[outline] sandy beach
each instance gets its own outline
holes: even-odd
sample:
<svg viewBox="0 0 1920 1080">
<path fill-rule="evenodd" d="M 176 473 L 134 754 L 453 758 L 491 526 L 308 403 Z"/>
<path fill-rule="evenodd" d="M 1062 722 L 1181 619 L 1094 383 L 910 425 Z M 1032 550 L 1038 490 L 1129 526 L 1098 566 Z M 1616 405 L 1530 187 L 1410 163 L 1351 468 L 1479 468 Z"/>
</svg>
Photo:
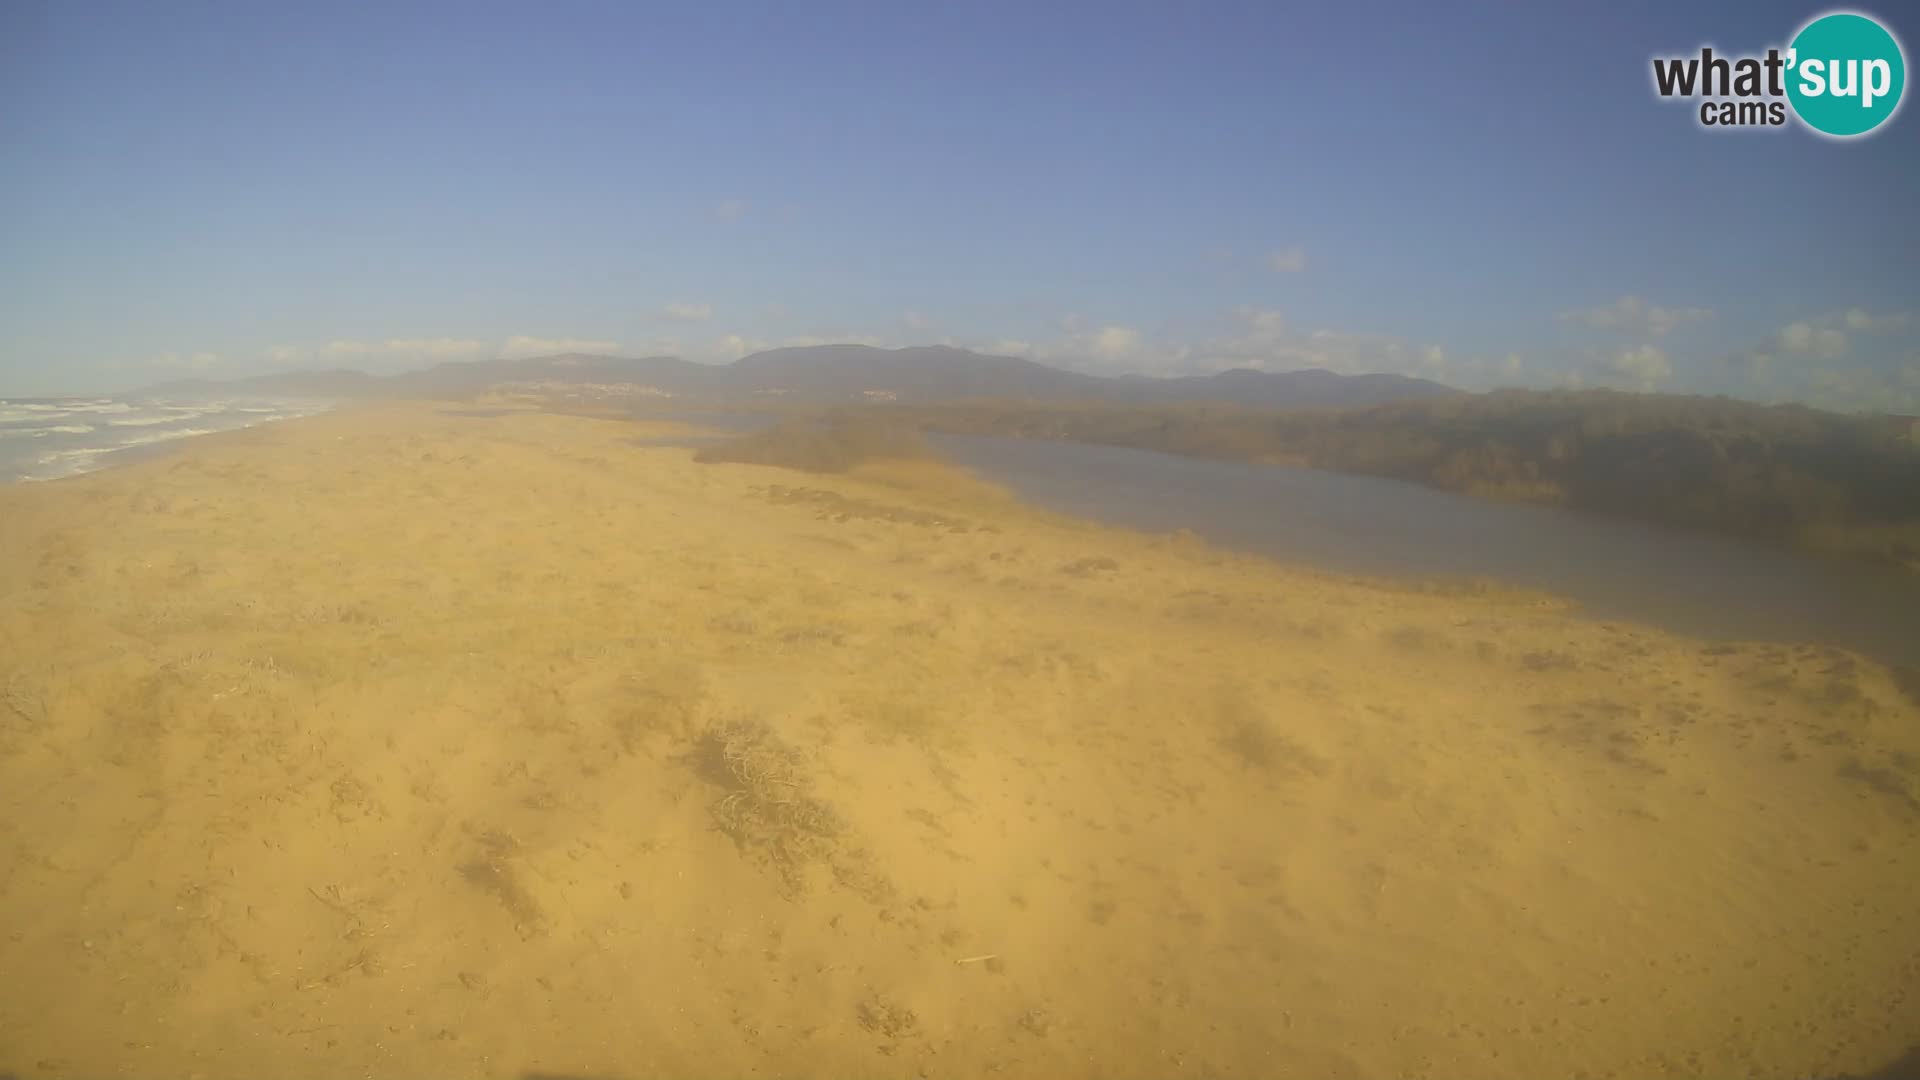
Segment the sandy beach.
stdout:
<svg viewBox="0 0 1920 1080">
<path fill-rule="evenodd" d="M 1579 616 L 1528 596 L 1437 592 L 1342 578 L 1053 516 L 935 463 L 897 464 L 832 476 L 694 461 L 667 424 L 415 405 L 361 408 L 195 439 L 169 455 L 86 476 L 0 491 L 0 1072 L 27 1077 L 481 1076 L 1798 1078 L 1871 1073 L 1920 1040 L 1920 708 L 1880 666 L 1831 648 L 1715 645 Z"/>
</svg>

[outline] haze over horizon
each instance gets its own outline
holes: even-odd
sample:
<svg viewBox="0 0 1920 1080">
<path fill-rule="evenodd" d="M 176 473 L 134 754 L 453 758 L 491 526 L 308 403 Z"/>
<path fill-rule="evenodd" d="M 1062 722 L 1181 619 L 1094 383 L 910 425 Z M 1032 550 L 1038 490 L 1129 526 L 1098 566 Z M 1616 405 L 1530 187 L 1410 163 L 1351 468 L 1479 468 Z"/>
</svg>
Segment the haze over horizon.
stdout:
<svg viewBox="0 0 1920 1080">
<path fill-rule="evenodd" d="M 301 1060 L 365 1080 L 698 1077 L 1230 1078 L 1920 1080 L 1920 737 L 1920 115 L 1900 115 L 1920 4 L 1868 17 L 1801 3 L 1038 2 L 898 3 L 0 0 L 0 982 L 0 1080 L 274 1076 Z"/>
<path fill-rule="evenodd" d="M 1829 143 L 1799 129 L 1711 134 L 1649 90 L 1648 57 L 1699 47 L 1754 52 L 1784 41 L 1813 11 L 1792 4 L 1626 5 L 1577 12 L 1489 7 L 1478 17 L 1397 0 L 1321 13 L 1218 4 L 1206 20 L 1140 7 L 978 5 L 944 13 L 847 4 L 796 12 L 740 6 L 627 10 L 566 5 L 566 16 L 475 7 L 147 10 L 131 5 L 11 5 L 0 14 L 0 238 L 0 394 L 94 393 L 174 378 L 341 366 L 385 374 L 451 361 L 576 351 L 722 362 L 781 344 L 947 344 L 1093 373 L 1192 374 L 1238 367 L 1397 372 L 1461 386 L 1608 386 L 1920 413 L 1920 218 L 1902 184 L 1920 162 L 1912 115 L 1858 143 Z"/>
</svg>

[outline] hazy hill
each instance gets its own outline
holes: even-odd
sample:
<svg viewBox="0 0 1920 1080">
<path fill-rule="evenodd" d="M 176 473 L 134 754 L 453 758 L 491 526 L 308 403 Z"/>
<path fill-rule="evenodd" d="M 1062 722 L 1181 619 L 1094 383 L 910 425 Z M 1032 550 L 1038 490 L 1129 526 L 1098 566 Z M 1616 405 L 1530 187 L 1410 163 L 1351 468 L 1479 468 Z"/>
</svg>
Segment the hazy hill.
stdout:
<svg viewBox="0 0 1920 1080">
<path fill-rule="evenodd" d="M 1050 400 L 1108 400 L 1118 395 L 1118 380 L 1078 374 L 1013 357 L 986 355 L 944 346 L 884 349 L 860 345 L 830 345 L 813 347 L 775 349 L 743 357 L 727 368 L 734 385 L 756 391 L 779 390 L 800 398 L 832 400 L 858 399 L 869 392 L 896 395 L 899 399 L 916 401 L 991 398 Z"/>
<path fill-rule="evenodd" d="M 1425 380 L 1385 374 L 1346 376 L 1322 370 L 1272 372 L 1238 369 L 1213 375 L 1158 378 L 1135 375 L 1104 377 L 1071 372 L 1023 359 L 982 354 L 950 347 L 916 347 L 888 350 L 855 344 L 771 350 L 746 357 L 729 366 L 735 385 L 762 392 L 773 390 L 805 400 L 834 401 L 889 395 L 903 403 L 984 399 L 1134 403 L 1231 403 L 1275 407 L 1363 405 L 1458 394 L 1458 390 Z"/>
<path fill-rule="evenodd" d="M 384 377 L 348 370 L 293 372 L 227 381 L 189 380 L 148 387 L 148 394 L 251 393 L 344 398 L 468 396 L 508 383 L 589 384 L 605 387 L 645 386 L 701 401 L 770 398 L 823 405 L 876 399 L 926 403 L 989 399 L 1006 401 L 1132 403 L 1235 403 L 1274 407 L 1359 405 L 1456 395 L 1461 392 L 1430 381 L 1394 375 L 1343 375 L 1317 370 L 1277 373 L 1241 369 L 1216 375 L 1169 378 L 1089 376 L 1014 357 L 987 355 L 945 346 L 881 349 L 857 344 L 765 350 L 726 365 L 703 365 L 668 356 L 629 358 L 581 354 L 444 363 L 419 371 Z"/>
<path fill-rule="evenodd" d="M 1208 376 L 1192 376 L 1146 381 L 1132 385 L 1139 397 L 1162 402 L 1209 402 L 1268 407 L 1343 407 L 1372 405 L 1386 402 L 1458 395 L 1459 391 L 1435 382 L 1391 374 L 1342 375 L 1321 369 L 1269 372 L 1240 368 Z"/>
</svg>

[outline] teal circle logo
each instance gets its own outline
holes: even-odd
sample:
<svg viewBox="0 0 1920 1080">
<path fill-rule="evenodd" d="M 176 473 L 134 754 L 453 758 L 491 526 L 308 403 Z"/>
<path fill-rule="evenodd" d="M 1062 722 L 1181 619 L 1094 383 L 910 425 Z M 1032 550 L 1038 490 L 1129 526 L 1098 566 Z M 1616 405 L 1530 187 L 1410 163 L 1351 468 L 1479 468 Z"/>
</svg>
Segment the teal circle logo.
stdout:
<svg viewBox="0 0 1920 1080">
<path fill-rule="evenodd" d="M 1852 138 L 1874 130 L 1894 115 L 1902 99 L 1905 80 L 1904 54 L 1898 41 L 1882 25 L 1869 17 L 1849 12 L 1837 12 L 1818 17 L 1801 29 L 1789 45 L 1786 94 L 1800 120 L 1816 131 L 1834 138 Z"/>
</svg>

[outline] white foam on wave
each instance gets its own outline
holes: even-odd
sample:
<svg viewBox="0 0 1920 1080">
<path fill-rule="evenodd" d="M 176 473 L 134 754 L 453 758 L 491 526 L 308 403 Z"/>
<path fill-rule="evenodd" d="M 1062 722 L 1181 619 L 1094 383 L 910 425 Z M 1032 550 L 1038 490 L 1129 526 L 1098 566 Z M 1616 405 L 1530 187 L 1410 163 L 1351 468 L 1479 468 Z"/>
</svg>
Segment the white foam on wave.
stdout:
<svg viewBox="0 0 1920 1080">
<path fill-rule="evenodd" d="M 0 423 L 28 420 L 41 421 L 63 419 L 76 415 L 121 415 L 135 411 L 135 406 L 126 402 L 104 399 L 73 399 L 54 402 L 0 402 Z"/>
<path fill-rule="evenodd" d="M 149 445 L 184 438 L 215 433 L 222 429 L 204 428 L 191 428 L 172 431 L 150 433 L 123 440 L 112 446 L 74 448 L 48 452 L 38 456 L 37 463 L 43 465 L 52 465 L 67 461 L 92 458 L 137 446 Z"/>
<path fill-rule="evenodd" d="M 39 407 L 30 405 L 0 407 L 0 423 L 32 421 L 38 422 L 63 418 L 67 411 L 63 409 Z"/>
<path fill-rule="evenodd" d="M 122 440 L 120 444 L 121 448 L 144 445 L 182 438 L 215 433 L 223 429 L 209 428 L 187 428 L 162 432 L 155 432 Z"/>
<path fill-rule="evenodd" d="M 115 427 L 135 427 L 177 422 L 196 418 L 207 414 L 210 410 L 198 409 L 187 410 L 183 409 L 172 415 L 154 415 L 124 416 L 108 420 L 107 425 Z"/>
<path fill-rule="evenodd" d="M 20 474 L 18 479 L 24 481 L 45 481 L 65 478 L 86 472 L 95 466 L 100 457 L 111 452 L 113 448 L 84 448 L 41 455 L 34 463 L 39 467 L 33 472 Z"/>
<path fill-rule="evenodd" d="M 0 427 L 0 459 L 4 459 L 8 441 L 14 442 L 16 451 L 25 450 L 27 441 L 53 435 L 94 435 L 87 446 L 71 446 L 77 439 L 59 440 L 70 445 L 18 458 L 11 463 L 18 467 L 33 463 L 17 480 L 42 481 L 67 478 L 106 466 L 114 452 L 325 412 L 331 403 L 316 401 L 253 399 L 233 401 L 184 403 L 147 400 L 137 406 L 108 399 L 75 399 L 56 406 L 39 403 L 21 404 L 15 418 L 39 421 L 31 428 Z M 199 427 L 166 427 L 162 425 L 188 422 L 199 418 Z M 70 416 L 82 424 L 50 423 Z M 0 407 L 0 425 L 10 416 Z"/>
<path fill-rule="evenodd" d="M 20 475 L 19 479 L 40 481 L 63 478 L 88 471 L 104 456 L 131 448 L 213 433 L 221 429 L 207 428 L 186 428 L 171 431 L 151 432 L 116 441 L 113 445 L 75 447 L 44 452 L 34 457 L 34 464 L 39 467 L 34 473 Z M 91 428 L 65 429 L 74 433 L 105 433 Z"/>
<path fill-rule="evenodd" d="M 47 452 L 38 456 L 35 463 L 42 465 L 51 465 L 76 459 L 95 457 L 112 452 L 120 447 L 89 447 Z"/>
</svg>

